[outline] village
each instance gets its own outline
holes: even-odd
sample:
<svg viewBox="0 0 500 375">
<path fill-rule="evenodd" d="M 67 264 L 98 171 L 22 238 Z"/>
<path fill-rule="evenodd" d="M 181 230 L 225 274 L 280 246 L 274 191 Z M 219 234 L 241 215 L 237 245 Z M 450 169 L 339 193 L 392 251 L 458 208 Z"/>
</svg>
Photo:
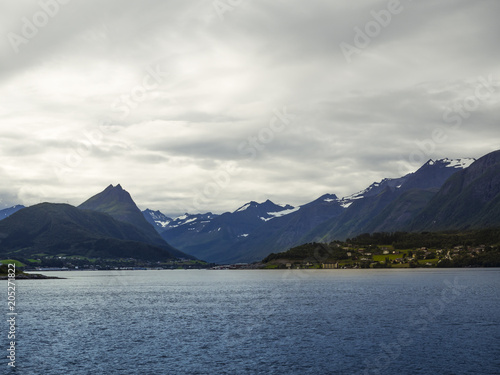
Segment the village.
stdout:
<svg viewBox="0 0 500 375">
<path fill-rule="evenodd" d="M 440 263 L 460 258 L 465 256 L 473 258 L 484 251 L 486 247 L 484 244 L 478 247 L 471 247 L 457 246 L 451 249 L 431 249 L 423 247 L 413 250 L 395 250 L 390 246 L 385 246 L 380 248 L 370 249 L 361 248 L 353 249 L 349 247 L 344 247 L 348 260 L 341 260 L 334 262 L 327 262 L 321 263 L 321 268 L 328 269 L 351 268 L 405 268 L 428 267 L 437 267 Z"/>
<path fill-rule="evenodd" d="M 498 248 L 485 245 L 473 246 L 461 245 L 447 248 L 419 247 L 408 249 L 397 249 L 390 245 L 376 245 L 358 246 L 347 243 L 330 243 L 329 245 L 323 244 L 306 244 L 283 253 L 277 254 L 272 254 L 263 261 L 263 268 L 271 269 L 275 268 L 282 269 L 348 269 L 371 268 L 394 268 L 443 267 L 494 266 L 498 263 L 499 253 Z"/>
</svg>

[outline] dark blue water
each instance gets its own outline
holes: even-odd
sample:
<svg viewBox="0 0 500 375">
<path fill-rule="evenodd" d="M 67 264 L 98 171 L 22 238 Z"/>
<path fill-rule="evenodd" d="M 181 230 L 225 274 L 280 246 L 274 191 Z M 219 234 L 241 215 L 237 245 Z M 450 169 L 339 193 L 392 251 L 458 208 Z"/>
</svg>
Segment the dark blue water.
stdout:
<svg viewBox="0 0 500 375">
<path fill-rule="evenodd" d="M 33 374 L 49 375 L 54 374 L 500 374 L 500 269 L 462 269 L 457 270 L 365 270 L 277 271 L 128 271 L 51 273 L 69 278 L 65 280 L 18 280 L 17 365 L 15 371 L 7 367 L 7 359 L 0 363 L 0 373 Z M 6 312 L 6 293 L 2 293 L 2 309 Z M 6 334 L 0 333 L 3 345 L 7 349 Z M 7 333 L 5 322 L 1 329 Z"/>
</svg>

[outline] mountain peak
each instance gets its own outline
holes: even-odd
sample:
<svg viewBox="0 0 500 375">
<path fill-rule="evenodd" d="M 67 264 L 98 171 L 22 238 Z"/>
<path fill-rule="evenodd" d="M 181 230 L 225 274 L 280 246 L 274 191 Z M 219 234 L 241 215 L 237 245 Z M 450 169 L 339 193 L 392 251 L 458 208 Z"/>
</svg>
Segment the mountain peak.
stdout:
<svg viewBox="0 0 500 375">
<path fill-rule="evenodd" d="M 114 187 L 111 183 L 104 191 L 111 190 L 124 191 L 124 190 L 120 184 L 118 184 L 115 186 Z"/>
<path fill-rule="evenodd" d="M 249 208 L 253 207 L 257 207 L 258 205 L 259 204 L 255 201 L 251 201 L 238 208 L 235 212 L 239 212 L 247 210 Z"/>
<path fill-rule="evenodd" d="M 337 195 L 333 194 L 325 194 L 318 198 L 318 200 L 322 200 L 328 202 L 335 201 L 339 200 L 338 199 Z"/>
<path fill-rule="evenodd" d="M 480 158 L 469 167 L 458 171 L 452 177 L 448 179 L 426 207 L 418 215 L 412 222 L 412 230 L 425 230 L 470 229 L 477 227 L 494 227 L 498 226 L 500 216 L 498 203 L 500 184 L 500 151 L 495 151 Z M 474 159 L 459 159 L 469 161 Z"/>
<path fill-rule="evenodd" d="M 400 193 L 415 188 L 425 189 L 440 188 L 449 177 L 455 173 L 468 167 L 477 160 L 470 158 L 453 159 L 446 158 L 442 159 L 430 159 L 416 171 L 408 174 L 399 178 L 385 178 L 379 182 L 375 182 L 365 189 L 357 193 L 341 198 L 346 206 L 355 200 L 367 197 L 372 197 L 389 190 L 394 191 L 398 190 Z"/>
<path fill-rule="evenodd" d="M 270 211 L 274 211 L 276 212 L 278 211 L 291 209 L 294 207 L 287 204 L 288 205 L 279 205 L 273 202 L 269 199 L 267 199 L 267 200 L 261 203 L 259 203 L 255 201 L 251 201 L 240 207 L 236 210 L 233 212 L 242 212 L 250 209 L 264 212 Z"/>
<path fill-rule="evenodd" d="M 148 223 L 128 192 L 122 188 L 120 184 L 119 184 L 114 187 L 110 185 L 104 190 L 90 198 L 79 206 L 80 209 L 96 211 L 106 213 L 118 220 L 132 224 L 147 232 L 154 230 L 150 223 Z"/>
</svg>

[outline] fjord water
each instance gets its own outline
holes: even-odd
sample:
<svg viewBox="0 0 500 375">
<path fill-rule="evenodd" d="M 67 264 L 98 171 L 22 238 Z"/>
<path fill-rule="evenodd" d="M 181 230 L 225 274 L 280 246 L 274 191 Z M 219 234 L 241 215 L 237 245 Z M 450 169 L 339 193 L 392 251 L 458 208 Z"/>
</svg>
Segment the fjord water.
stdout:
<svg viewBox="0 0 500 375">
<path fill-rule="evenodd" d="M 12 373 L 25 374 L 359 374 L 500 374 L 500 269 L 463 269 L 427 270 L 207 271 L 125 271 L 53 272 L 48 274 L 68 278 L 63 280 L 18 280 L 17 285 L 18 323 L 17 330 L 17 368 Z M 1 373 L 10 372 L 5 359 Z"/>
</svg>

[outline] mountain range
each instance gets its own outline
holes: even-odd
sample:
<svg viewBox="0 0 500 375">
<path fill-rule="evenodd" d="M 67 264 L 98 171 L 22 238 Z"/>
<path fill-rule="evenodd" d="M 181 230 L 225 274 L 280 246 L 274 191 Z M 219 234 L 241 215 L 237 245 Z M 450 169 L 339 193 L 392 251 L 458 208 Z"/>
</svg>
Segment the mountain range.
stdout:
<svg viewBox="0 0 500 375">
<path fill-rule="evenodd" d="M 326 194 L 309 203 L 297 207 L 277 205 L 268 200 L 262 203 L 249 202 L 233 212 L 227 212 L 221 215 L 210 214 L 186 214 L 178 218 L 169 218 L 158 211 L 145 210 L 143 213 L 165 240 L 181 250 L 205 260 L 220 263 L 251 262 L 260 260 L 272 252 L 279 252 L 307 242 L 328 242 L 335 239 L 342 240 L 364 233 L 382 232 L 480 228 L 500 225 L 499 187 L 497 181 L 500 151 L 496 151 L 480 159 L 452 159 L 430 160 L 416 171 L 399 178 L 384 179 L 351 196 L 340 198 L 333 194 Z M 470 205 L 477 207 L 471 211 Z"/>
<path fill-rule="evenodd" d="M 77 254 L 92 257 L 118 256 L 153 260 L 182 258 L 191 259 L 196 258 L 217 263 L 231 263 L 259 261 L 271 253 L 279 252 L 304 243 L 342 240 L 364 233 L 406 231 L 426 231 L 476 229 L 500 226 L 500 151 L 495 151 L 479 159 L 452 159 L 430 160 L 416 171 L 399 178 L 387 178 L 372 184 L 362 191 L 340 199 L 334 194 L 326 194 L 302 206 L 280 205 L 267 200 L 261 203 L 250 201 L 234 211 L 221 214 L 207 213 L 193 213 L 171 218 L 156 210 L 147 209 L 141 212 L 130 195 L 119 185 L 111 185 L 77 207 L 62 204 L 44 203 L 29 207 L 16 206 L 0 211 L 0 257 L 19 255 L 23 256 Z"/>
</svg>

